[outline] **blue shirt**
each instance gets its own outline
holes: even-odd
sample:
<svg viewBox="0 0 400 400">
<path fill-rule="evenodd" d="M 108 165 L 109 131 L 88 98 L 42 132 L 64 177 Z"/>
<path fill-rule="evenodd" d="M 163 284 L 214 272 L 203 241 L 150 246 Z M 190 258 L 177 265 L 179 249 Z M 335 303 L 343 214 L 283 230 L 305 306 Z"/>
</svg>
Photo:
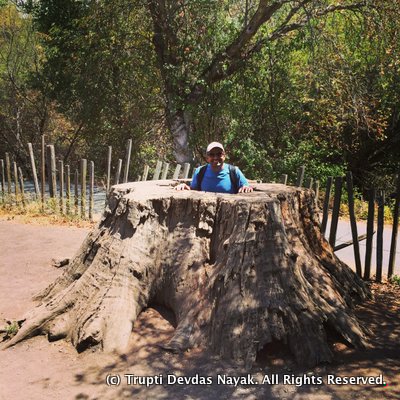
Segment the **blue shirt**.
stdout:
<svg viewBox="0 0 400 400">
<path fill-rule="evenodd" d="M 207 164 L 207 168 L 203 177 L 201 184 L 201 191 L 220 193 L 229 193 L 233 194 L 235 191 L 230 178 L 229 169 L 229 164 L 224 163 L 223 168 L 218 172 L 214 172 L 209 164 Z M 239 189 L 243 186 L 248 186 L 248 182 L 242 172 L 236 167 L 235 169 L 236 171 L 238 186 Z M 191 190 L 197 190 L 197 179 L 199 171 L 201 167 L 199 167 L 195 170 L 191 184 Z"/>
</svg>

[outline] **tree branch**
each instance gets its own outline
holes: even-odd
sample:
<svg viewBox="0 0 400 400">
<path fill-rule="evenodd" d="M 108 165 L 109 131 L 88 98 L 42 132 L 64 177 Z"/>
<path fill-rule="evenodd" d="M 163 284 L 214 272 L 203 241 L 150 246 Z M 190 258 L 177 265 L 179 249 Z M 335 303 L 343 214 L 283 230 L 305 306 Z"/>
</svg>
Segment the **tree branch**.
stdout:
<svg viewBox="0 0 400 400">
<path fill-rule="evenodd" d="M 260 27 L 271 19 L 276 12 L 281 9 L 284 4 L 293 3 L 293 1 L 275 1 L 271 3 L 267 1 L 260 0 L 258 8 L 250 21 L 234 41 L 224 51 L 217 54 L 209 66 L 200 76 L 197 82 L 191 89 L 191 91 L 186 100 L 191 104 L 197 103 L 203 94 L 206 87 L 213 83 L 220 81 L 232 75 L 243 66 L 244 62 L 248 59 L 255 53 L 261 50 L 266 43 L 279 39 L 288 33 L 302 28 L 309 22 L 310 18 L 318 18 L 330 13 L 343 10 L 351 10 L 355 11 L 367 6 L 368 0 L 359 1 L 359 2 L 346 5 L 332 5 L 328 6 L 323 9 L 316 9 L 309 15 L 303 16 L 297 21 L 290 23 L 291 21 L 305 5 L 312 2 L 312 0 L 304 0 L 300 1 L 290 9 L 284 21 L 269 35 L 258 41 L 248 49 L 248 46 L 251 40 L 256 34 Z"/>
<path fill-rule="evenodd" d="M 176 94 L 177 92 L 177 88 L 172 79 L 166 67 L 177 65 L 177 56 L 178 40 L 176 34 L 171 28 L 166 7 L 165 0 L 148 0 L 147 3 L 152 20 L 154 29 L 153 42 L 157 56 L 161 75 L 165 86 L 165 95 L 167 103 L 171 101 L 171 95 Z"/>
<path fill-rule="evenodd" d="M 178 40 L 175 33 L 171 28 L 165 2 L 165 0 L 148 0 L 148 6 L 153 23 L 154 29 L 153 42 L 158 56 L 163 64 L 176 64 L 176 50 L 178 46 Z"/>
<path fill-rule="evenodd" d="M 243 51 L 250 41 L 256 34 L 259 28 L 265 23 L 288 1 L 284 0 L 271 2 L 266 0 L 260 0 L 258 7 L 250 20 L 238 35 L 236 39 L 223 51 L 216 54 L 213 60 L 200 76 L 197 83 L 193 86 L 190 93 L 187 98 L 188 103 L 196 103 L 199 97 L 204 93 L 205 87 L 213 83 L 221 80 L 233 73 L 233 71 L 228 71 L 230 66 L 235 64 L 243 59 Z"/>
<path fill-rule="evenodd" d="M 331 5 L 323 9 L 316 10 L 305 16 L 295 23 L 289 24 L 290 19 L 285 23 L 281 24 L 280 27 L 273 31 L 268 37 L 264 38 L 256 43 L 251 50 L 247 53 L 247 57 L 251 56 L 254 53 L 260 51 L 263 46 L 267 43 L 278 39 L 284 36 L 288 33 L 302 28 L 308 23 L 311 18 L 318 18 L 333 12 L 344 10 L 356 11 L 366 6 L 367 2 L 365 1 L 360 2 L 347 5 Z"/>
<path fill-rule="evenodd" d="M 65 164 L 67 162 L 71 152 L 75 143 L 79 137 L 79 135 L 84 125 L 84 124 L 82 121 L 75 131 L 73 136 L 70 142 L 69 146 L 63 160 Z"/>
</svg>

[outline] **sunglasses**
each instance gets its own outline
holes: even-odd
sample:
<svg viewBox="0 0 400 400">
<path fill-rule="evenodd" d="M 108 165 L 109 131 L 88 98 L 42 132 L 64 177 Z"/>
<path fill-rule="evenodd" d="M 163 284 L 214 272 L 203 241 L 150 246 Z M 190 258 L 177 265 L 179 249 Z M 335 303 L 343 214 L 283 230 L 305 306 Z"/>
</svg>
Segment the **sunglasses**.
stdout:
<svg viewBox="0 0 400 400">
<path fill-rule="evenodd" d="M 225 153 L 221 152 L 216 152 L 218 153 L 207 153 L 207 155 L 211 157 L 216 157 L 214 156 L 219 157 L 220 157 Z"/>
</svg>

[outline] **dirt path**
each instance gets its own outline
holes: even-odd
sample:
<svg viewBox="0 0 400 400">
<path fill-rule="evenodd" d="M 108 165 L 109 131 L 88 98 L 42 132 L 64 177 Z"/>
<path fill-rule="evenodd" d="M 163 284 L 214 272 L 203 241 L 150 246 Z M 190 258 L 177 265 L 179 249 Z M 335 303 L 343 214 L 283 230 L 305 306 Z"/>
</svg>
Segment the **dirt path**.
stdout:
<svg viewBox="0 0 400 400">
<path fill-rule="evenodd" d="M 210 355 L 198 349 L 179 355 L 163 352 L 159 346 L 173 333 L 172 319 L 167 310 L 149 309 L 142 313 L 135 326 L 129 347 L 125 354 L 105 354 L 89 352 L 78 354 L 70 344 L 62 340 L 50 343 L 43 336 L 30 339 L 10 349 L 0 351 L 0 399 L 148 399 L 316 399 L 320 400 L 337 399 L 400 399 L 399 373 L 400 369 L 400 327 L 399 310 L 400 286 L 373 286 L 376 295 L 375 300 L 358 309 L 359 316 L 367 322 L 371 331 L 370 348 L 363 351 L 354 351 L 332 337 L 332 347 L 335 352 L 335 360 L 333 364 L 310 370 L 295 366 L 282 349 L 276 346 L 260 356 L 259 364 L 250 371 L 250 377 L 259 383 L 235 386 L 233 380 L 240 378 L 249 382 L 247 371 Z M 73 256 L 88 231 L 84 229 L 65 227 L 26 225 L 10 221 L 0 220 L 0 241 L 1 245 L 0 272 L 0 328 L 4 326 L 4 319 L 16 320 L 35 305 L 31 296 L 45 287 L 63 271 L 52 266 L 51 260 Z M 346 376 L 361 377 L 382 375 L 388 385 L 326 385 L 328 373 L 342 378 Z M 133 374 L 145 383 L 157 382 L 161 384 L 133 384 Z M 177 382 L 177 376 L 182 376 L 192 380 L 191 384 Z M 106 385 L 117 382 L 119 375 L 120 385 Z M 275 378 L 279 378 L 279 384 L 273 384 Z M 273 360 L 270 355 L 271 350 L 275 354 Z M 270 382 L 262 382 L 266 376 Z M 283 384 L 285 378 L 291 382 Z"/>
</svg>

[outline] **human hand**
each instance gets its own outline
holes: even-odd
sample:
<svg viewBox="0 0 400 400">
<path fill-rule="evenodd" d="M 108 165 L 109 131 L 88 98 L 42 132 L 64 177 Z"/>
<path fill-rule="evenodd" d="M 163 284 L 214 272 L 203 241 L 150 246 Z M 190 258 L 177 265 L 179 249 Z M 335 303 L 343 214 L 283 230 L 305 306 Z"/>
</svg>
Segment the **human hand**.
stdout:
<svg viewBox="0 0 400 400">
<path fill-rule="evenodd" d="M 182 183 L 180 185 L 179 183 L 176 187 L 175 185 L 175 190 L 191 190 L 190 186 L 186 185 L 188 184 Z"/>
<path fill-rule="evenodd" d="M 241 186 L 243 187 L 239 188 L 238 193 L 248 193 L 253 192 L 253 188 L 249 186 Z"/>
</svg>

